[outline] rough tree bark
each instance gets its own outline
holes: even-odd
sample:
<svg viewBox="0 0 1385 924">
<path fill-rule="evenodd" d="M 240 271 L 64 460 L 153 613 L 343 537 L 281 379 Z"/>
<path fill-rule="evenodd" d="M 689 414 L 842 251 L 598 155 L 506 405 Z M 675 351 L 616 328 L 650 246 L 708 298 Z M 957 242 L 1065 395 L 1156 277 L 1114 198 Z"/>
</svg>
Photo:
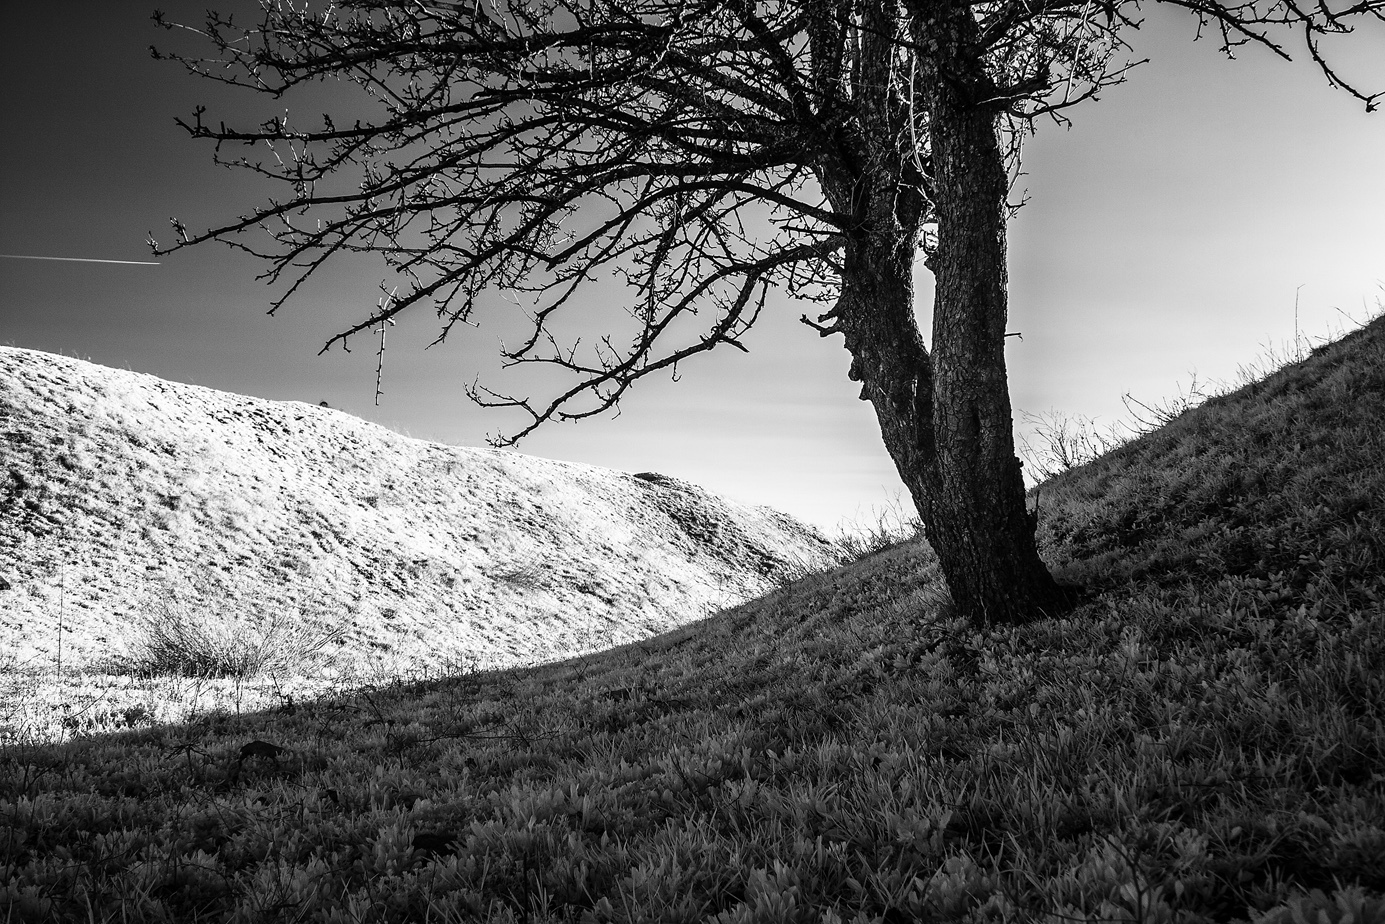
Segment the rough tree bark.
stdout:
<svg viewBox="0 0 1385 924">
<path fill-rule="evenodd" d="M 990 253 L 969 251 L 961 243 L 944 248 L 940 234 L 932 354 L 925 347 L 913 315 L 912 249 L 903 245 L 883 252 L 867 244 L 848 247 L 846 280 L 838 318 L 852 357 L 851 377 L 863 383 L 863 397 L 872 402 L 887 449 L 922 518 L 929 543 L 936 552 L 959 614 L 976 624 L 1020 623 L 1054 611 L 1065 597 L 1038 555 L 1035 539 L 1036 517 L 1026 509 L 1020 465 L 1014 453 L 1011 411 L 1003 359 L 1005 313 L 1004 290 L 987 279 L 986 260 L 1003 260 L 1003 241 L 992 239 Z M 964 209 L 960 215 L 969 231 L 982 231 L 991 223 L 987 214 L 975 215 Z"/>
<path fill-rule="evenodd" d="M 917 507 L 960 615 L 977 624 L 1020 623 L 1057 610 L 1066 597 L 1039 557 L 1035 541 L 1036 517 L 1026 509 L 1020 461 L 1016 458 L 1004 350 L 1007 317 L 1005 231 L 1007 175 L 997 132 L 997 110 L 976 42 L 976 23 L 965 4 L 935 4 L 916 12 L 915 39 L 921 50 L 920 88 L 930 113 L 932 214 L 937 223 L 937 245 L 927 262 L 936 282 L 930 354 L 914 319 L 912 266 L 921 214 L 906 191 L 877 189 L 863 209 L 866 227 L 845 246 L 842 299 L 833 313 L 853 358 L 850 377 L 863 383 L 862 398 L 872 402 L 888 450 Z"/>
</svg>

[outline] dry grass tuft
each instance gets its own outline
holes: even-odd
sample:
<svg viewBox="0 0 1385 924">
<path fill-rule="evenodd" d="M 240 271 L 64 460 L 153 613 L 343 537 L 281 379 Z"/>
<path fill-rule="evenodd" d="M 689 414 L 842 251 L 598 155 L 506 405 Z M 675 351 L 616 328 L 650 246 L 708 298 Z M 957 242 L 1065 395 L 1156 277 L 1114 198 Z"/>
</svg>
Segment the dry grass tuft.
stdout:
<svg viewBox="0 0 1385 924">
<path fill-rule="evenodd" d="M 344 636 L 341 627 L 319 633 L 297 613 L 290 615 L 281 609 L 257 610 L 223 603 L 208 610 L 205 604 L 163 600 L 156 602 L 137 628 L 129 655 L 113 666 L 117 672 L 194 677 L 243 678 L 305 671 Z"/>
</svg>

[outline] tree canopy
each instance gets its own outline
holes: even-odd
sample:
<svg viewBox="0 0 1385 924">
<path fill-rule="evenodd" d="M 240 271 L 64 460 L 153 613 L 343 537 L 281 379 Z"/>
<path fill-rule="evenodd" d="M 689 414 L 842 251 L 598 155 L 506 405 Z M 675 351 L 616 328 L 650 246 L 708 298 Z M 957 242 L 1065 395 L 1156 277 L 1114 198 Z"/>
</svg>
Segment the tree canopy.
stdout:
<svg viewBox="0 0 1385 924">
<path fill-rule="evenodd" d="M 875 407 L 886 443 L 936 543 L 966 545 L 973 569 L 981 558 L 1014 559 L 1006 568 L 1040 572 L 1015 461 L 1003 355 L 1005 314 L 1004 223 L 1022 137 L 1044 118 L 1064 121 L 1068 109 L 1120 81 L 1134 61 L 1123 36 L 1139 22 L 1135 0 L 356 0 L 329 5 L 263 0 L 259 19 L 248 26 L 213 12 L 197 31 L 213 49 L 205 56 L 169 54 L 195 73 L 278 99 L 319 80 L 348 80 L 363 91 L 359 109 L 302 122 L 281 115 L 242 129 L 209 122 L 202 108 L 183 124 L 192 137 L 214 141 L 218 160 L 276 180 L 285 194 L 225 225 L 194 234 L 175 221 L 178 240 L 158 253 L 216 239 L 266 259 L 281 305 L 336 254 L 379 253 L 400 280 L 372 312 L 328 340 L 325 350 L 419 305 L 436 310 L 442 340 L 489 302 L 517 294 L 529 305 L 528 336 L 503 352 L 508 364 L 550 364 L 568 374 L 556 393 L 538 398 L 473 386 L 476 402 L 523 410 L 526 424 L 495 441 L 510 445 L 547 421 L 587 417 L 614 407 L 634 383 L 722 345 L 740 348 L 773 289 L 819 306 L 801 319 L 822 335 L 841 333 L 852 356 L 851 375 Z M 1297 40 L 1327 78 L 1372 109 L 1378 97 L 1337 72 L 1330 54 L 1332 39 L 1385 16 L 1385 1 L 1158 0 L 1190 11 L 1227 53 L 1250 44 L 1286 57 Z M 583 291 L 604 275 L 628 283 L 629 327 L 564 338 L 559 319 L 584 312 Z M 939 280 L 930 344 L 914 321 L 911 268 L 919 257 Z M 1053 598 L 1045 574 L 1018 583 L 1020 597 Z M 1026 530 L 1031 540 L 1002 548 L 984 536 Z M 1007 619 L 995 601 L 970 611 Z"/>
</svg>

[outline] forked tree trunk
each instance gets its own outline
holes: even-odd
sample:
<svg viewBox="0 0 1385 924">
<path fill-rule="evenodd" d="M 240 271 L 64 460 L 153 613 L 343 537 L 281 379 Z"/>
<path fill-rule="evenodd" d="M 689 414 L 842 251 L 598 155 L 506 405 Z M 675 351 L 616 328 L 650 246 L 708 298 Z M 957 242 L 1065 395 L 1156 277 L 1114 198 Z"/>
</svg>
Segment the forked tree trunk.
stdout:
<svg viewBox="0 0 1385 924">
<path fill-rule="evenodd" d="M 1012 414 L 1004 356 L 1007 298 L 1004 210 L 1008 184 L 991 110 L 971 105 L 954 83 L 942 79 L 932 100 L 931 117 L 939 243 L 930 263 L 936 280 L 932 343 L 934 472 L 925 502 L 925 522 L 955 600 L 968 616 L 981 622 L 1021 622 L 1053 608 L 1062 595 L 1036 551 L 1036 518 L 1026 510 L 1020 463 L 1015 454 Z"/>
<path fill-rule="evenodd" d="M 1000 277 L 999 317 L 987 315 L 998 303 L 964 296 L 996 291 L 978 278 L 978 264 L 960 260 L 960 266 L 938 262 L 932 355 L 925 348 L 913 317 L 912 247 L 901 246 L 881 255 L 869 246 L 848 246 L 845 303 L 858 309 L 838 312 L 853 358 L 851 377 L 863 383 L 862 397 L 872 402 L 887 449 L 919 512 L 959 614 L 975 624 L 1020 623 L 1054 611 L 1063 595 L 1038 555 L 1034 539 L 1035 519 L 1026 509 L 1020 465 L 1014 454 L 1011 411 L 1003 359 L 1004 321 L 1003 268 Z"/>
<path fill-rule="evenodd" d="M 874 228 L 851 239 L 846 246 L 842 298 L 834 314 L 853 358 L 851 377 L 863 383 L 862 397 L 873 403 L 887 448 L 918 509 L 960 615 L 979 625 L 1024 622 L 1056 609 L 1065 596 L 1040 559 L 1035 544 L 1036 518 L 1026 510 L 1020 463 L 1015 455 L 1004 351 L 1007 315 L 1004 207 L 1008 185 L 992 109 L 976 103 L 961 70 L 980 62 L 957 61 L 956 49 L 965 49 L 975 25 L 965 4 L 949 22 L 946 12 L 929 22 L 940 51 L 924 72 L 931 130 L 933 207 L 938 223 L 938 247 L 928 262 L 936 281 L 931 351 L 925 348 L 913 315 L 912 266 L 917 231 L 908 227 Z"/>
</svg>

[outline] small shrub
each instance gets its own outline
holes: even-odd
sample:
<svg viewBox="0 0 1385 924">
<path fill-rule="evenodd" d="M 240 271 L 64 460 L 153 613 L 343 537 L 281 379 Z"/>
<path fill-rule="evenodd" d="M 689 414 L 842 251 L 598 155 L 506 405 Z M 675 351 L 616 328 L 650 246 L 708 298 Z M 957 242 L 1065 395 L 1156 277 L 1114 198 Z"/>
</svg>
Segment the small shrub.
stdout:
<svg viewBox="0 0 1385 924">
<path fill-rule="evenodd" d="M 771 575 L 771 579 L 777 586 L 785 586 L 809 576 L 821 572 L 823 568 L 815 567 L 799 556 L 788 555 Z"/>
<path fill-rule="evenodd" d="M 320 632 L 296 614 L 277 609 L 269 612 L 243 611 L 229 605 L 205 610 L 198 605 L 173 599 L 154 602 L 139 629 L 128 660 L 128 667 L 142 673 L 196 677 L 247 677 L 300 669 L 343 633 L 341 628 Z"/>
<path fill-rule="evenodd" d="M 896 495 L 893 501 L 884 507 L 874 511 L 875 522 L 865 521 L 844 522 L 839 528 L 840 534 L 836 541 L 844 562 L 856 561 L 887 548 L 920 538 L 924 535 L 924 526 L 912 508 L 906 508 L 900 496 Z"/>
<path fill-rule="evenodd" d="M 498 582 L 507 584 L 513 587 L 531 590 L 539 588 L 542 584 L 547 570 L 543 562 L 537 558 L 521 558 L 504 565 L 494 573 L 493 578 Z"/>
<path fill-rule="evenodd" d="M 1051 411 L 1041 415 L 1025 413 L 1024 418 L 1032 429 L 1032 438 L 1022 438 L 1018 449 L 1025 466 L 1024 474 L 1031 485 L 1045 481 L 1062 473 L 1089 463 L 1122 445 L 1137 434 L 1123 431 L 1120 425 L 1111 425 L 1103 429 L 1094 417 Z"/>
<path fill-rule="evenodd" d="M 1135 423 L 1136 436 L 1150 433 L 1167 425 L 1188 411 L 1199 406 L 1209 399 L 1226 394 L 1231 389 L 1224 383 L 1199 380 L 1195 370 L 1191 375 L 1190 383 L 1185 387 L 1180 384 L 1178 393 L 1152 405 L 1136 399 L 1129 393 L 1123 396 L 1122 400 Z"/>
</svg>

